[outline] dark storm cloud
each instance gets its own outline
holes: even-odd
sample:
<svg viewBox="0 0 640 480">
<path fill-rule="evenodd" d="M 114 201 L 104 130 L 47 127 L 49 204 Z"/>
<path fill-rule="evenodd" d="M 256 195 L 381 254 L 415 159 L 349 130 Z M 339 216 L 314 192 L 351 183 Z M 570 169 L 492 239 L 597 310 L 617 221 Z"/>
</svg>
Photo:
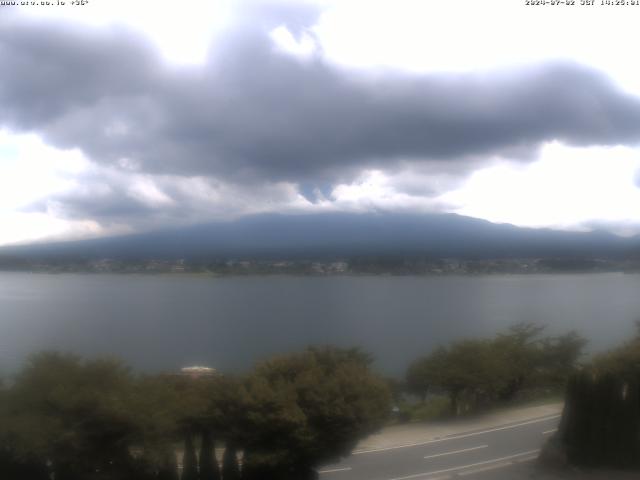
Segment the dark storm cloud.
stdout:
<svg viewBox="0 0 640 480">
<path fill-rule="evenodd" d="M 120 183 L 103 179 L 98 180 L 83 178 L 83 187 L 75 190 L 50 196 L 26 207 L 23 211 L 30 212 L 50 213 L 63 218 L 72 220 L 99 219 L 103 224 L 123 223 L 155 216 L 161 213 L 166 215 L 170 209 L 162 209 L 156 208 L 131 194 L 126 183 Z"/>
<path fill-rule="evenodd" d="M 112 165 L 124 159 L 137 163 L 144 172 L 212 176 L 237 180 L 287 180 L 323 184 L 368 165 L 393 170 L 399 161 L 411 159 L 464 161 L 495 153 L 530 157 L 543 141 L 558 140 L 578 146 L 632 144 L 640 142 L 640 100 L 618 90 L 602 73 L 575 64 L 555 63 L 483 74 L 427 74 L 390 73 L 373 76 L 332 66 L 318 55 L 300 60 L 275 49 L 268 35 L 270 29 L 285 23 L 298 35 L 314 22 L 318 12 L 306 7 L 299 9 L 277 3 L 268 8 L 245 9 L 240 20 L 213 44 L 209 60 L 204 66 L 180 67 L 167 65 L 144 39 L 124 29 L 87 30 L 17 18 L 0 20 L 0 124 L 16 130 L 37 132 L 57 147 L 79 147 L 94 161 Z"/>
<path fill-rule="evenodd" d="M 230 218 L 266 210 L 291 211 L 297 193 L 292 186 L 280 184 L 250 184 L 223 182 L 207 177 L 187 178 L 180 176 L 150 175 L 111 168 L 93 166 L 87 170 L 74 176 L 75 187 L 49 195 L 24 207 L 21 211 L 43 213 L 68 220 L 94 220 L 106 227 L 128 225 L 140 229 L 201 222 L 217 218 Z"/>
</svg>

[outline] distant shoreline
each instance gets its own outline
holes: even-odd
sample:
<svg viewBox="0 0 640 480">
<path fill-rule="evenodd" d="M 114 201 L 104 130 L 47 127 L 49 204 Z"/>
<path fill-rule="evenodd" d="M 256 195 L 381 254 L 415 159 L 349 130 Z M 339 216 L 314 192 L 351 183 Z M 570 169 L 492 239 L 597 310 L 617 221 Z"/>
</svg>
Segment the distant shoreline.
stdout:
<svg viewBox="0 0 640 480">
<path fill-rule="evenodd" d="M 116 271 L 110 272 L 102 272 L 83 270 L 22 270 L 0 269 L 0 274 L 12 274 L 47 275 L 55 276 L 63 275 L 126 276 L 190 278 L 237 278 L 258 277 L 262 278 L 271 277 L 277 278 L 282 277 L 315 278 L 350 278 L 389 277 L 400 278 L 404 277 L 447 278 L 462 277 L 473 278 L 502 276 L 507 277 L 518 277 L 556 275 L 609 275 L 613 274 L 626 275 L 639 275 L 640 271 L 624 271 L 620 270 L 604 271 L 549 271 L 527 272 L 485 272 L 463 273 L 394 273 L 390 272 L 368 273 L 335 273 L 331 274 L 309 273 L 256 272 L 223 274 L 212 272 L 154 272 L 134 271 L 120 272 Z"/>
<path fill-rule="evenodd" d="M 21 271 L 35 273 L 106 273 L 160 275 L 203 275 L 219 277 L 257 275 L 261 276 L 284 275 L 307 276 L 415 276 L 486 275 L 516 275 L 574 273 L 640 273 L 640 259 L 584 258 L 574 257 L 524 258 L 494 258 L 478 259 L 417 257 L 397 255 L 363 256 L 358 257 L 326 259 L 273 259 L 239 258 L 234 259 L 190 258 L 171 259 L 163 258 L 136 259 L 63 257 L 0 257 L 0 271 Z"/>
</svg>

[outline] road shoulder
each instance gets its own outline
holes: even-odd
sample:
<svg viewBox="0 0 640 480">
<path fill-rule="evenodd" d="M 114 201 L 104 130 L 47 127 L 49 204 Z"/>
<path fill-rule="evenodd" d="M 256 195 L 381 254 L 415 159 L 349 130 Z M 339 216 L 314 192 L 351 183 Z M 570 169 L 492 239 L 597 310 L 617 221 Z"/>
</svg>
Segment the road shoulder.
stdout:
<svg viewBox="0 0 640 480">
<path fill-rule="evenodd" d="M 539 419 L 552 417 L 561 415 L 563 403 L 548 403 L 550 404 L 509 408 L 471 417 L 466 417 L 447 421 L 403 424 L 387 427 L 361 441 L 356 448 L 353 453 L 358 454 L 370 451 L 377 451 L 415 445 L 452 436 L 481 431 Z"/>
</svg>

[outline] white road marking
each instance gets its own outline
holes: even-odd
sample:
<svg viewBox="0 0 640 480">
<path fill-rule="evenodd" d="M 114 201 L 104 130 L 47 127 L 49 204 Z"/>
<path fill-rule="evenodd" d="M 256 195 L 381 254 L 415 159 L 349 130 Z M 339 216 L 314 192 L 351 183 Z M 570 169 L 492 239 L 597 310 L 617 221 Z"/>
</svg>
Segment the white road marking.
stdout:
<svg viewBox="0 0 640 480">
<path fill-rule="evenodd" d="M 455 472 L 460 470 L 464 470 L 478 466 L 491 464 L 495 463 L 507 466 L 512 463 L 504 461 L 509 460 L 524 456 L 531 455 L 540 451 L 541 450 L 532 450 L 490 460 L 489 460 L 461 466 L 453 467 L 445 469 L 421 473 L 400 477 L 396 477 L 388 480 L 405 480 L 432 476 L 450 472 Z"/>
<path fill-rule="evenodd" d="M 522 458 L 518 458 L 513 460 L 490 465 L 473 469 L 458 473 L 457 476 L 466 476 L 507 467 L 515 463 L 519 464 L 535 460 L 538 456 L 536 451 L 536 454 L 530 456 L 526 456 Z"/>
<path fill-rule="evenodd" d="M 352 455 L 357 455 L 398 449 L 426 445 L 447 441 L 461 439 L 493 432 L 505 430 L 542 422 L 562 417 L 558 414 L 552 416 L 536 419 L 521 423 L 494 428 L 482 431 L 474 432 L 465 434 L 455 435 L 448 437 L 421 442 L 400 445 L 389 447 L 365 450 L 357 451 L 353 452 Z"/>
<path fill-rule="evenodd" d="M 507 461 L 480 467 L 458 473 L 457 476 L 466 476 L 480 473 L 507 467 L 511 465 L 511 462 Z"/>
<path fill-rule="evenodd" d="M 467 452 L 486 448 L 489 446 L 487 445 L 482 445 L 480 446 L 472 447 L 464 449 L 436 454 L 425 456 L 423 457 L 426 459 L 434 458 L 444 456 L 450 455 Z"/>
<path fill-rule="evenodd" d="M 514 460 L 512 463 L 523 463 L 535 460 L 538 458 L 538 453 L 540 452 L 537 452 L 537 453 L 528 457 L 525 457 Z"/>
<path fill-rule="evenodd" d="M 344 471 L 349 471 L 353 468 L 349 467 L 344 467 L 346 468 L 340 468 L 330 469 L 318 471 L 319 474 L 323 474 L 339 472 Z"/>
<path fill-rule="evenodd" d="M 557 428 L 548 430 L 542 432 L 542 435 L 547 435 L 553 433 L 557 431 Z"/>
</svg>

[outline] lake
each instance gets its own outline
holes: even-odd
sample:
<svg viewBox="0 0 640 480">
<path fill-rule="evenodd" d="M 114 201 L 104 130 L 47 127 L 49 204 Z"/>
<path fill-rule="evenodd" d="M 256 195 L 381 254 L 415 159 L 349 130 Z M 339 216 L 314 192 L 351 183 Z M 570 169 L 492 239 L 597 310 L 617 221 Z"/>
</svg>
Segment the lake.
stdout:
<svg viewBox="0 0 640 480">
<path fill-rule="evenodd" d="M 152 371 L 174 370 L 186 365 L 203 364 L 225 371 L 240 371 L 250 368 L 255 361 L 271 354 L 296 350 L 310 344 L 333 344 L 343 346 L 360 346 L 375 355 L 377 368 L 388 374 L 402 374 L 408 363 L 442 343 L 469 336 L 490 335 L 516 322 L 527 321 L 548 324 L 550 333 L 561 333 L 574 328 L 591 340 L 591 350 L 600 350 L 625 340 L 633 333 L 633 321 L 640 318 L 640 276 L 623 274 L 472 276 L 342 276 L 322 277 L 260 276 L 238 277 L 117 275 L 0 273 L 0 372 L 14 372 L 30 353 L 45 349 L 70 351 L 89 356 L 113 354 L 139 370 Z"/>
</svg>

